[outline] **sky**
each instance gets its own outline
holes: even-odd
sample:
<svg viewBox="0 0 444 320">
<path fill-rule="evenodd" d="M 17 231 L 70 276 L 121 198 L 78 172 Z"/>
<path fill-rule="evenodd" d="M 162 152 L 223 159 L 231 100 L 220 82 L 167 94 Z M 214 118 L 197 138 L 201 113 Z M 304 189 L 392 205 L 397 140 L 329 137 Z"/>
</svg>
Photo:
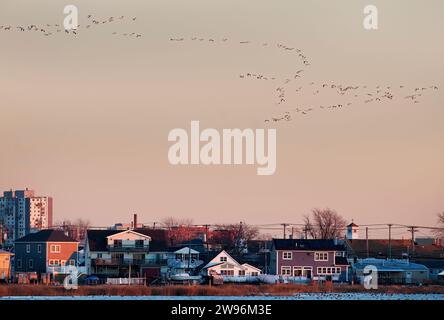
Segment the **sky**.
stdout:
<svg viewBox="0 0 444 320">
<path fill-rule="evenodd" d="M 379 29 L 371 31 L 363 29 L 365 1 L 346 0 L 330 1 L 201 0 L 99 1 L 70 1 L 79 8 L 78 35 L 60 33 L 45 37 L 41 32 L 0 31 L 0 133 L 1 139 L 0 190 L 30 188 L 54 198 L 54 220 L 88 218 L 94 226 L 106 226 L 130 220 L 133 213 L 138 213 L 140 222 L 152 223 L 169 216 L 192 219 L 196 223 L 225 223 L 243 221 L 254 224 L 279 223 L 301 223 L 304 215 L 314 208 L 332 207 L 345 218 L 358 224 L 397 223 L 434 226 L 437 212 L 444 211 L 444 156 L 443 95 L 444 85 L 443 2 L 439 0 L 421 1 L 372 1 L 379 13 Z M 173 166 L 168 161 L 168 132 L 175 128 L 189 129 L 191 120 L 199 120 L 202 128 L 275 128 L 277 132 L 277 170 L 273 176 L 258 176 L 254 166 Z M 0 5 L 0 25 L 63 24 L 63 4 L 50 1 L 1 0 Z M 320 110 L 317 106 L 341 103 L 343 98 L 329 94 L 315 95 L 310 88 L 311 82 L 348 85 L 396 87 L 394 100 L 377 103 L 353 102 L 352 106 L 331 112 Z M 283 105 L 276 102 L 276 81 L 256 81 L 239 77 L 250 72 L 290 79 L 298 69 L 304 69 L 303 77 L 285 86 L 288 100 Z M 263 121 L 288 111 L 315 105 L 317 109 L 305 116 L 292 114 L 291 121 Z M 417 104 L 404 98 L 407 91 L 419 87 L 437 86 L 439 90 L 428 89 Z M 126 19 L 85 29 L 90 13 L 99 20 L 124 15 Z M 311 63 L 305 67 L 294 54 L 278 48 L 277 43 L 300 49 Z M 127 36 L 134 32 L 143 35 L 139 38 Z"/>
</svg>

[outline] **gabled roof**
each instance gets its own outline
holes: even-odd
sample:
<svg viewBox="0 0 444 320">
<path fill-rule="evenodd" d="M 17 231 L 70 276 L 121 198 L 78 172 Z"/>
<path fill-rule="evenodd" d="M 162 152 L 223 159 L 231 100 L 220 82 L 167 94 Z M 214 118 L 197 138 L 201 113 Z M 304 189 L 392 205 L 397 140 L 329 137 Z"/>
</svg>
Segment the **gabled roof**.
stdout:
<svg viewBox="0 0 444 320">
<path fill-rule="evenodd" d="M 63 231 L 50 229 L 45 229 L 47 230 L 42 230 L 36 233 L 31 233 L 23 237 L 16 240 L 15 242 L 70 242 L 76 242 L 78 243 L 79 241 L 65 235 Z"/>
<path fill-rule="evenodd" d="M 0 249 L 0 254 L 14 255 L 14 254 L 8 251 L 7 251 Z"/>
<path fill-rule="evenodd" d="M 357 225 L 353 222 L 351 223 L 346 227 L 358 227 L 358 225 Z"/>
<path fill-rule="evenodd" d="M 140 236 L 147 239 L 151 240 L 151 237 L 149 235 L 143 234 L 134 230 L 124 230 L 117 233 L 107 236 L 107 238 L 111 238 L 118 235 L 126 233 L 136 234 L 134 235 Z"/>
<path fill-rule="evenodd" d="M 309 239 L 308 239 L 273 239 L 273 247 L 277 250 L 291 250 L 314 251 L 345 251 L 345 247 L 339 244 L 335 244 L 334 240 Z"/>
<path fill-rule="evenodd" d="M 221 261 L 216 258 L 218 258 L 222 255 L 226 255 L 227 257 L 228 258 L 232 260 L 237 266 L 241 267 L 241 265 L 230 255 L 224 250 L 223 250 L 217 254 L 214 258 L 207 263 L 203 268 L 208 268 L 210 264 L 213 264 L 214 267 L 214 263 L 217 263 Z M 221 264 L 230 262 L 228 261 L 226 262 L 222 262 Z"/>
<path fill-rule="evenodd" d="M 261 269 L 258 268 L 247 263 L 243 263 L 242 266 L 242 267 L 246 267 L 257 270 L 257 271 L 261 272 Z"/>
<path fill-rule="evenodd" d="M 174 251 L 175 254 L 199 254 L 200 252 L 195 250 L 188 247 L 184 247 L 178 250 Z"/>
</svg>

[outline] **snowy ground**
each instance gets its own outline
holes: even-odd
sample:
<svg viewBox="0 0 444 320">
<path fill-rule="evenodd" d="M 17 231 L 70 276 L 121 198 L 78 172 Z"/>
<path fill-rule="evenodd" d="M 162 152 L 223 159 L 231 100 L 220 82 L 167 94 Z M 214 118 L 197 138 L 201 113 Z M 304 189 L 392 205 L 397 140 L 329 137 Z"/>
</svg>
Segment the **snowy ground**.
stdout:
<svg viewBox="0 0 444 320">
<path fill-rule="evenodd" d="M 299 293 L 291 296 L 212 296 L 12 296 L 0 297 L 0 300 L 444 300 L 444 294 L 383 294 L 361 293 Z"/>
</svg>

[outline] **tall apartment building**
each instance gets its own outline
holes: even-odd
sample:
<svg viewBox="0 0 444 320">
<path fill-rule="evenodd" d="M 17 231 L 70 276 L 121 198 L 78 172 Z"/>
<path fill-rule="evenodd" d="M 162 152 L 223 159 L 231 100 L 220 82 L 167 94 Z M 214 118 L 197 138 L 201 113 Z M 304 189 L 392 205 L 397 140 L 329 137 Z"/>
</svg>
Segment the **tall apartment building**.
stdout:
<svg viewBox="0 0 444 320">
<path fill-rule="evenodd" d="M 7 246 L 13 244 L 16 239 L 23 237 L 29 233 L 36 232 L 42 229 L 47 229 L 52 226 L 53 206 L 53 201 L 51 197 L 43 196 L 35 196 L 34 190 L 26 190 L 5 191 L 0 199 L 0 230 L 2 234 L 0 242 Z"/>
</svg>

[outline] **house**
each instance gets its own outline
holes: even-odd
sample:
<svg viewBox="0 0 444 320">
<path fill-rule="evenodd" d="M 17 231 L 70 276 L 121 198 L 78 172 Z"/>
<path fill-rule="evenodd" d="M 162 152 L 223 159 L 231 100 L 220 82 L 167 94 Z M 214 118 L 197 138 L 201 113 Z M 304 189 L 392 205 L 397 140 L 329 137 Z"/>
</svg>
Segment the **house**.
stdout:
<svg viewBox="0 0 444 320">
<path fill-rule="evenodd" d="M 9 282 L 11 278 L 11 258 L 13 254 L 7 251 L 0 249 L 0 282 Z"/>
<path fill-rule="evenodd" d="M 67 266 L 78 266 L 78 248 L 79 242 L 65 235 L 62 231 L 49 229 L 45 229 L 35 233 L 31 233 L 15 241 L 15 273 L 32 273 L 38 276 L 45 274 L 53 276 L 57 274 L 64 274 L 68 273 Z"/>
<path fill-rule="evenodd" d="M 444 259 L 415 259 L 410 261 L 416 263 L 426 266 L 429 270 L 429 279 L 432 281 L 436 281 L 440 280 L 440 276 L 439 275 L 444 272 Z"/>
<path fill-rule="evenodd" d="M 388 259 L 390 260 L 382 259 L 369 258 L 367 259 L 363 259 L 354 264 L 353 269 L 353 276 L 356 281 L 363 284 L 365 273 L 365 267 L 369 266 L 376 267 L 377 272 L 378 284 L 421 284 L 425 282 L 429 279 L 429 271 L 427 267 L 423 265 L 409 262 L 408 260 L 402 259 Z"/>
<path fill-rule="evenodd" d="M 119 230 L 87 230 L 87 234 L 85 246 L 85 260 L 86 272 L 90 275 L 95 275 L 103 278 L 110 277 L 128 277 L 130 273 L 134 277 L 146 277 L 148 280 L 157 278 L 168 269 L 167 261 L 169 256 L 168 247 L 168 238 L 165 230 L 142 228 L 141 229 Z"/>
<path fill-rule="evenodd" d="M 161 274 L 165 281 L 170 282 L 181 282 L 198 281 L 202 278 L 198 273 L 198 269 L 203 265 L 204 261 L 200 257 L 200 252 L 189 247 L 183 247 L 179 249 L 175 248 L 170 248 L 168 253 L 167 264 L 168 268 L 165 272 Z"/>
<path fill-rule="evenodd" d="M 318 280 L 349 281 L 349 265 L 345 256 L 345 247 L 334 240 L 302 239 L 273 239 L 270 255 L 270 265 L 269 269 L 271 274 L 303 280 Z"/>
<path fill-rule="evenodd" d="M 218 254 L 203 267 L 202 272 L 205 276 L 209 276 L 213 274 L 224 276 L 224 278 L 229 277 L 247 277 L 258 276 L 262 273 L 260 269 L 247 263 L 241 264 L 238 262 L 224 250 L 223 250 Z"/>
</svg>

